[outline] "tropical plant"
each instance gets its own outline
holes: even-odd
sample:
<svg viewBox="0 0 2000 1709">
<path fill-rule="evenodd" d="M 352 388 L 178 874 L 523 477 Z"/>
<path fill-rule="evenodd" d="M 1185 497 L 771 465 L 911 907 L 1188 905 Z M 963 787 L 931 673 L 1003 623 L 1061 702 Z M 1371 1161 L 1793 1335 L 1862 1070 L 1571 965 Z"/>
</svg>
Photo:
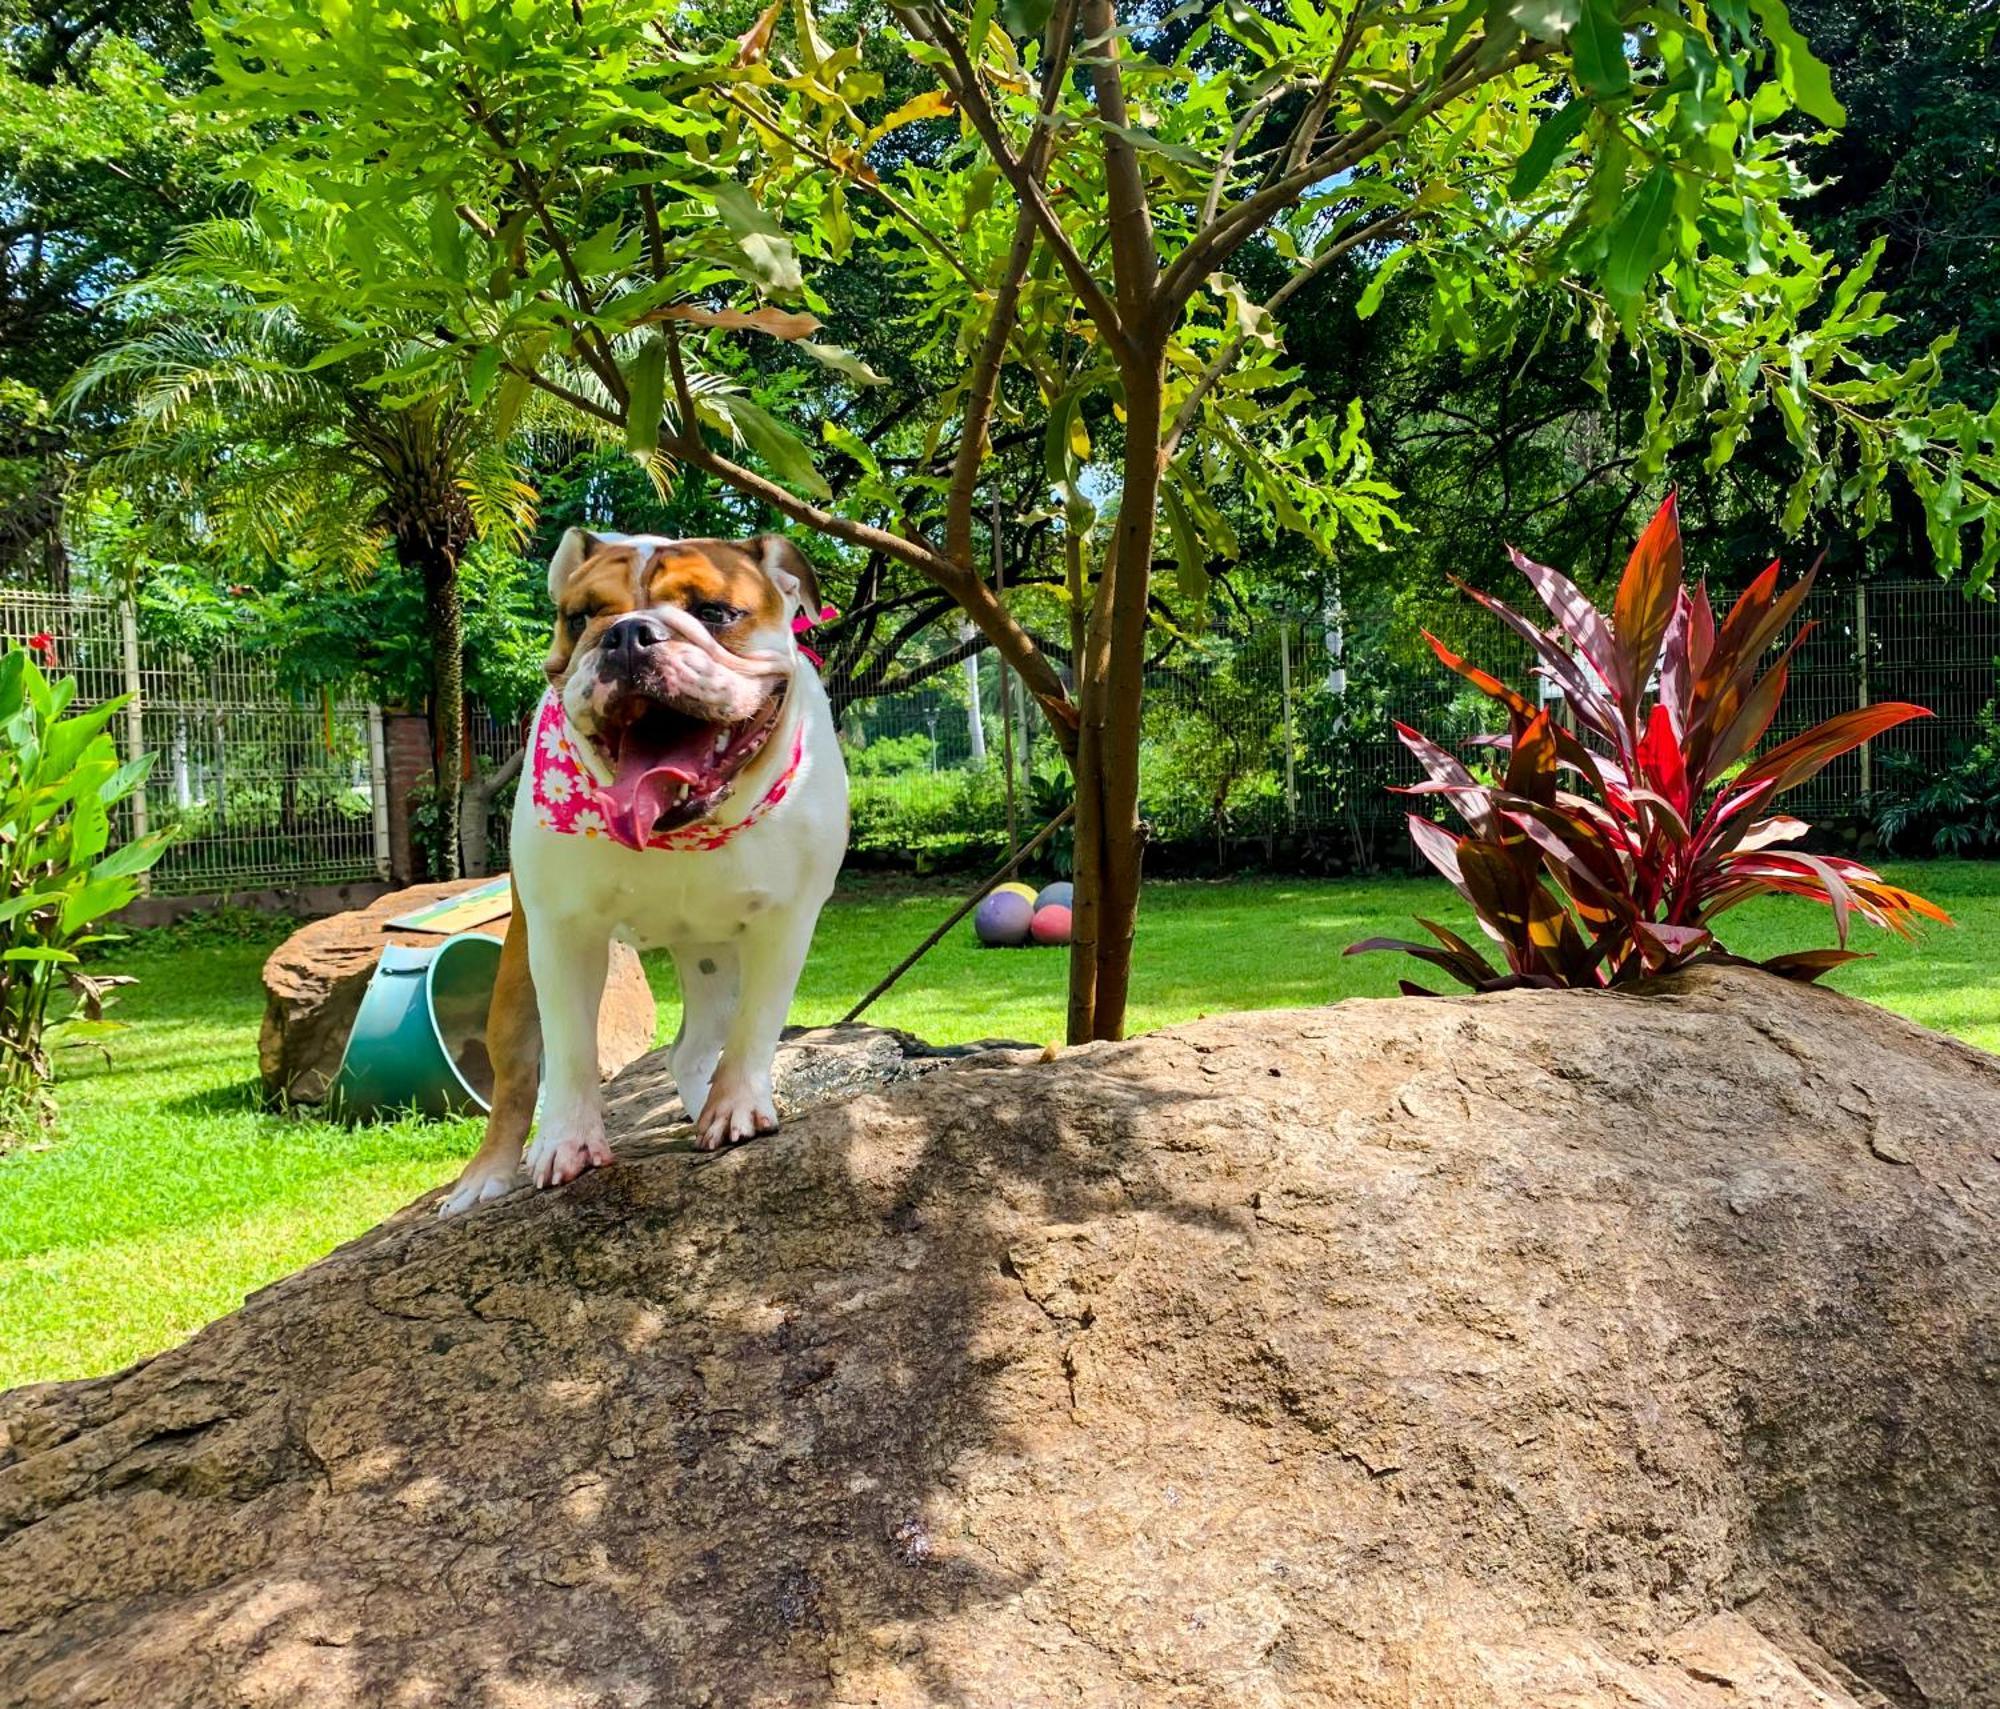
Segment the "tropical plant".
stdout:
<svg viewBox="0 0 2000 1709">
<path fill-rule="evenodd" d="M 123 696 L 71 715 L 75 679 L 49 680 L 22 646 L 10 646 L 0 657 L 0 1128 L 49 1114 L 47 1035 L 58 1026 L 77 1043 L 100 1038 L 114 1026 L 102 1015 L 107 992 L 127 979 L 84 972 L 77 951 L 105 937 L 94 926 L 138 895 L 140 875 L 155 862 L 168 840 L 164 831 L 136 836 L 113 848 L 113 813 L 141 782 L 149 769 L 150 755 L 121 764 L 106 727 L 124 704 Z M 51 1018 L 53 1002 L 65 990 L 73 1000 L 73 1011 Z"/>
<path fill-rule="evenodd" d="M 1839 279 L 1786 210 L 1808 186 L 1788 154 L 1791 114 L 1836 126 L 1840 105 L 1781 0 L 1374 0 L 1157 9 L 1099 0 L 909 0 L 828 11 L 776 0 L 743 32 L 734 8 L 570 0 L 426 11 L 287 0 L 228 0 L 205 11 L 225 110 L 272 139 L 250 171 L 269 194 L 304 192 L 341 211 L 351 251 L 371 257 L 370 297 L 421 309 L 433 361 L 529 384 L 624 433 L 635 455 L 685 464 L 856 552 L 897 560 L 959 603 L 1034 694 L 1076 767 L 1077 889 L 1070 1036 L 1116 1037 L 1124 1023 L 1140 882 L 1140 757 L 1156 534 L 1170 543 L 1186 605 L 1241 548 L 1232 509 L 1258 533 L 1373 550 L 1401 526 L 1360 411 L 1304 408 L 1281 344 L 1287 305 L 1350 254 L 1375 263 L 1354 315 L 1374 314 L 1392 277 L 1425 280 L 1417 314 L 1442 344 L 1588 342 L 1605 364 L 1622 343 L 1645 358 L 1650 449 L 1687 441 L 1713 413 L 1718 465 L 1760 412 L 1781 420 L 1798 472 L 1786 517 L 1844 501 L 1873 518 L 1893 469 L 1923 497 L 1945 563 L 1970 529 L 2000 559 L 1990 424 L 1936 395 L 1936 354 L 1893 373 L 1870 358 L 1889 320 L 1861 264 Z M 1046 476 L 1031 508 L 1059 517 L 1075 692 L 991 578 L 980 538 L 1004 444 L 1041 446 Z M 885 257 L 904 285 L 883 331 L 924 363 L 924 384 L 897 398 L 869 392 L 876 371 L 816 338 L 856 255 Z M 748 360 L 795 377 L 775 413 L 714 388 Z M 414 246 L 389 228 L 408 197 L 452 212 Z M 1509 306 L 1554 297 L 1560 312 L 1540 321 Z"/>
<path fill-rule="evenodd" d="M 294 576 L 360 578 L 374 569 L 387 543 L 422 590 L 421 637 L 440 777 L 463 775 L 465 621 L 461 567 L 477 534 L 520 544 L 533 522 L 536 495 L 507 450 L 526 397 L 473 396 L 457 374 L 434 371 L 414 385 L 397 373 L 397 357 L 414 333 L 392 313 L 361 317 L 338 306 L 342 282 L 355 283 L 354 267 L 323 214 L 265 209 L 262 219 L 212 220 L 182 233 L 170 263 L 126 293 L 130 335 L 86 364 L 68 389 L 73 413 L 112 408 L 120 415 L 112 450 L 94 466 L 95 481 L 124 491 L 186 557 L 257 556 Z M 439 820 L 449 876 L 457 871 L 458 808 L 454 791 L 444 792 Z"/>
<path fill-rule="evenodd" d="M 1813 570 L 1781 592 L 1776 561 L 1753 581 L 1718 624 L 1705 585 L 1686 589 L 1675 501 L 1671 493 L 1637 542 L 1607 616 L 1561 573 L 1514 553 L 1512 558 L 1554 620 L 1546 630 L 1463 582 L 1464 591 L 1526 642 L 1577 727 L 1573 732 L 1544 707 L 1431 640 L 1438 658 L 1508 712 L 1508 735 L 1487 740 L 1506 757 L 1497 779 L 1476 777 L 1467 765 L 1404 724 L 1396 729 L 1429 778 L 1405 792 L 1442 797 L 1471 828 L 1462 836 L 1416 812 L 1408 820 L 1416 846 L 1473 907 L 1483 929 L 1505 952 L 1505 974 L 1455 932 L 1421 919 L 1436 944 L 1371 938 L 1348 953 L 1388 949 L 1414 954 L 1471 987 L 1623 985 L 1721 950 L 1713 921 L 1738 904 L 1769 894 L 1799 895 L 1830 906 L 1841 947 L 1782 955 L 1759 964 L 1786 976 L 1812 979 L 1858 954 L 1845 948 L 1853 915 L 1907 937 L 1918 915 L 1950 923 L 1941 910 L 1852 859 L 1789 849 L 1810 827 L 1766 808 L 1842 754 L 1925 711 L 1902 702 L 1847 711 L 1759 755 L 1755 752 L 1783 701 L 1790 662 L 1810 624 L 1767 660 L 1811 590 Z"/>
<path fill-rule="evenodd" d="M 1979 715 L 1976 735 L 1940 763 L 1915 753 L 1887 753 L 1877 759 L 1878 782 L 1863 804 L 1868 823 L 1884 849 L 1893 852 L 1907 842 L 1924 842 L 1935 855 L 1983 856 L 2000 847 L 2000 704 L 1989 701 Z"/>
</svg>

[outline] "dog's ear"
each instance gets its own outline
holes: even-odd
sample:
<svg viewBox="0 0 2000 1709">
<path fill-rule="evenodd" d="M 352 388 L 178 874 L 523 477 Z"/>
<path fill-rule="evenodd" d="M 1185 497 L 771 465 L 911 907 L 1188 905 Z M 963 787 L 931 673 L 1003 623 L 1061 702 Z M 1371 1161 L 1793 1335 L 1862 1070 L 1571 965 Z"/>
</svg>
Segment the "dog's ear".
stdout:
<svg viewBox="0 0 2000 1709">
<path fill-rule="evenodd" d="M 584 529 L 573 527 L 567 529 L 556 549 L 549 566 L 548 589 L 552 603 L 559 602 L 562 586 L 581 564 L 603 549 L 603 542 L 594 534 Z"/>
<path fill-rule="evenodd" d="M 823 603 L 815 572 L 810 562 L 790 540 L 780 535 L 766 533 L 743 543 L 743 549 L 756 561 L 788 602 L 787 617 L 802 609 L 811 618 L 817 619 Z"/>
</svg>

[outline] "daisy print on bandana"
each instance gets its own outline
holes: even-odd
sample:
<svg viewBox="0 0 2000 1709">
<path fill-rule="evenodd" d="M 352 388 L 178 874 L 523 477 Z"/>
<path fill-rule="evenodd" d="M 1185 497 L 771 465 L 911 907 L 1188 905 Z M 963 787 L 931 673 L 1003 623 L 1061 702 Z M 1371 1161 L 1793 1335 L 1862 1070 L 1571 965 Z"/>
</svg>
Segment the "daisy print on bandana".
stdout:
<svg viewBox="0 0 2000 1709">
<path fill-rule="evenodd" d="M 623 846 L 634 846 L 612 832 L 599 804 L 599 785 L 583 771 L 560 701 L 552 691 L 545 695 L 536 719 L 531 786 L 537 826 L 554 832 L 617 841 Z M 799 779 L 804 760 L 804 724 L 795 733 L 787 767 L 746 816 L 732 824 L 720 826 L 699 822 L 649 836 L 646 848 L 703 851 L 720 848 L 783 801 Z"/>
</svg>

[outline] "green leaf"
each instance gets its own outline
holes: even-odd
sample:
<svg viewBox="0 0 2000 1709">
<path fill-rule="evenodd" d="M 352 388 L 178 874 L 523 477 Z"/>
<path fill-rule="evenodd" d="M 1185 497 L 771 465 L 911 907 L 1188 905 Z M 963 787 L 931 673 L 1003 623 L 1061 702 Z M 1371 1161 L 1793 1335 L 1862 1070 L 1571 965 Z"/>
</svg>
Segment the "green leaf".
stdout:
<svg viewBox="0 0 2000 1709">
<path fill-rule="evenodd" d="M 1206 555 L 1179 491 L 1173 484 L 1162 484 L 1161 494 L 1175 548 L 1178 566 L 1177 586 L 1184 597 L 1194 601 L 1206 601 L 1209 589 Z"/>
<path fill-rule="evenodd" d="M 1510 0 L 1505 12 L 1526 33 L 1546 42 L 1560 40 L 1574 28 L 1582 12 L 1582 0 Z"/>
<path fill-rule="evenodd" d="M 657 451 L 664 403 L 667 348 L 665 338 L 656 333 L 645 338 L 628 363 L 625 375 L 628 397 L 626 417 L 626 446 L 636 456 L 644 458 Z"/>
<path fill-rule="evenodd" d="M 747 398 L 733 393 L 716 396 L 712 401 L 729 416 L 743 442 L 765 462 L 775 478 L 818 499 L 831 498 L 831 490 L 815 468 L 806 445 L 789 429 Z"/>
<path fill-rule="evenodd" d="M 1810 47 L 1791 20 L 1784 0 L 1750 0 L 1763 32 L 1775 50 L 1777 78 L 1785 91 L 1802 111 L 1832 127 L 1845 124 L 1845 109 L 1834 94 L 1829 69 L 1812 52 Z"/>
<path fill-rule="evenodd" d="M 1593 109 L 1588 100 L 1572 99 L 1543 117 L 1517 164 L 1510 188 L 1511 195 L 1518 199 L 1529 195 L 1544 182 L 1560 157 L 1578 135 Z"/>
<path fill-rule="evenodd" d="M 1634 303 L 1663 263 L 1668 252 L 1675 191 L 1672 170 L 1660 164 L 1642 182 L 1635 197 L 1625 207 L 1611 233 L 1604 283 L 1613 303 L 1622 308 Z"/>
<path fill-rule="evenodd" d="M 860 385 L 872 387 L 888 384 L 885 378 L 870 367 L 867 362 L 850 350 L 809 340 L 798 340 L 796 346 L 820 364 L 853 380 Z"/>
<path fill-rule="evenodd" d="M 154 864 L 172 840 L 171 831 L 158 831 L 126 842 L 114 850 L 90 870 L 92 878 L 112 879 L 131 876 L 146 870 Z"/>
<path fill-rule="evenodd" d="M 1577 80 L 1594 98 L 1617 97 L 1629 92 L 1631 81 L 1630 66 L 1625 56 L 1625 33 L 1610 0 L 1583 0 L 1581 14 L 1569 37 L 1571 57 Z"/>
<path fill-rule="evenodd" d="M 466 383 L 468 399 L 475 408 L 483 402 L 492 385 L 504 353 L 498 345 L 491 345 L 480 350 L 473 358 L 467 370 Z"/>
<path fill-rule="evenodd" d="M 771 291 L 796 292 L 804 282 L 795 253 L 781 226 L 760 206 L 747 188 L 733 180 L 720 180 L 709 192 L 719 217 L 735 238 L 755 281 Z"/>
<path fill-rule="evenodd" d="M 1371 318 L 1380 308 L 1388 286 L 1413 253 L 1411 246 L 1405 245 L 1390 252 L 1381 262 L 1365 287 L 1356 307 L 1356 315 L 1363 320 Z"/>
<path fill-rule="evenodd" d="M 999 14 L 1004 27 L 1016 39 L 1038 39 L 1044 32 L 1053 7 L 1053 0 L 1001 0 Z"/>
</svg>

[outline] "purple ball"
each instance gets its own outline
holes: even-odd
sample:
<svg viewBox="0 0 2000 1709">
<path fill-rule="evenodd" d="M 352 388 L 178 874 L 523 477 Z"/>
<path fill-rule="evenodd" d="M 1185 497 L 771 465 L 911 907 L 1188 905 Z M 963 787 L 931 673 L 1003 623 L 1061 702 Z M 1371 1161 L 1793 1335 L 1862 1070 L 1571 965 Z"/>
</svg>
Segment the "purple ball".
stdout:
<svg viewBox="0 0 2000 1709">
<path fill-rule="evenodd" d="M 985 947 L 1017 947 L 1027 943 L 1034 913 L 1033 903 L 1016 892 L 996 891 L 981 902 L 974 915 L 974 929 L 979 940 Z"/>
</svg>

